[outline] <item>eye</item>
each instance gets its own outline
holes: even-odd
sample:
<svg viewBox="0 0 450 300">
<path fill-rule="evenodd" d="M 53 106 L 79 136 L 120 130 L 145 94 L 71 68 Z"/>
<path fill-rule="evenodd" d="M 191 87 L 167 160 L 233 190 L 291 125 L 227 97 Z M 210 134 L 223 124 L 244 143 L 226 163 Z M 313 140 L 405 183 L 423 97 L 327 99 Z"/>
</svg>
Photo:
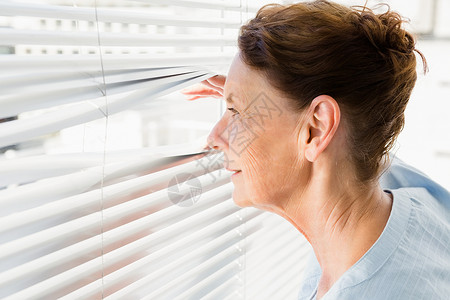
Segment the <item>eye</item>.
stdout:
<svg viewBox="0 0 450 300">
<path fill-rule="evenodd" d="M 236 109 L 232 108 L 226 108 L 233 113 L 233 116 L 239 113 Z"/>
</svg>

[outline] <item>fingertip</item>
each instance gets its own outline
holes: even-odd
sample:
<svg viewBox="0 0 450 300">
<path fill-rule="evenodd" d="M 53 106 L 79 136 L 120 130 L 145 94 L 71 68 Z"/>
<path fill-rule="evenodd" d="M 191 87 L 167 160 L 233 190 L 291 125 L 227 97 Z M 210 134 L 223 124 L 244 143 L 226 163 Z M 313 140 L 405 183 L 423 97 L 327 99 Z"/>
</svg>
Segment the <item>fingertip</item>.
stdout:
<svg viewBox="0 0 450 300">
<path fill-rule="evenodd" d="M 187 90 L 185 91 L 181 91 L 181 93 L 187 96 L 191 95 L 190 96 L 198 94 L 196 93 L 198 92 L 191 90 Z"/>
</svg>

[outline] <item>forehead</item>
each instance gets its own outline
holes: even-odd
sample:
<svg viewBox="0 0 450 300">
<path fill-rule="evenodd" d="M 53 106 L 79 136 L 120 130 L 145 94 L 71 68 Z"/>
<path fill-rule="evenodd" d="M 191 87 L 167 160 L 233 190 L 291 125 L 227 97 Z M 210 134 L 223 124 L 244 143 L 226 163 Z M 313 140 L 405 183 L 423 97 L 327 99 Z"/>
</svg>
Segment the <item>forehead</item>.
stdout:
<svg viewBox="0 0 450 300">
<path fill-rule="evenodd" d="M 238 80 L 244 80 L 248 77 L 246 76 L 253 71 L 241 60 L 239 53 L 237 53 L 234 57 L 229 69 L 228 75 L 228 79 L 231 81 Z"/>
<path fill-rule="evenodd" d="M 261 91 L 263 78 L 257 71 L 253 70 L 244 63 L 243 63 L 238 54 L 236 54 L 231 65 L 228 73 L 226 82 L 224 88 L 224 95 L 226 100 L 229 101 L 239 98 L 239 100 L 243 100 L 247 98 L 252 95 L 256 91 Z"/>
<path fill-rule="evenodd" d="M 240 109 L 248 110 L 253 106 L 267 102 L 276 107 L 283 110 L 287 109 L 291 110 L 288 99 L 284 95 L 271 85 L 269 81 L 263 73 L 252 68 L 242 61 L 238 53 L 234 58 L 229 70 L 224 89 L 224 97 L 228 104 L 235 106 Z"/>
</svg>

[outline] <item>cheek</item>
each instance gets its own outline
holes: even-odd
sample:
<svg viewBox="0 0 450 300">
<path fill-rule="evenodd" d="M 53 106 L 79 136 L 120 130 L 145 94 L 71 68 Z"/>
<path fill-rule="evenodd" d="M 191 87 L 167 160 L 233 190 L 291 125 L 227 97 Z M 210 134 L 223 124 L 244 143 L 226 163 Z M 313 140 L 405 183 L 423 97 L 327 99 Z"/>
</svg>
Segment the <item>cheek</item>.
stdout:
<svg viewBox="0 0 450 300">
<path fill-rule="evenodd" d="M 252 126 L 246 126 L 242 120 L 238 119 L 234 119 L 235 126 L 229 126 L 229 151 L 235 161 L 235 166 L 242 169 L 242 174 L 238 177 L 234 177 L 233 182 L 235 189 L 233 193 L 233 198 L 236 204 L 242 207 L 246 206 L 271 205 L 275 206 L 288 197 L 293 193 L 296 186 L 295 169 L 296 158 L 298 154 L 297 150 L 298 146 L 295 138 L 290 133 L 292 131 L 280 129 L 280 126 L 267 122 L 263 132 Z"/>
<path fill-rule="evenodd" d="M 247 154 L 249 148 L 253 147 L 255 143 L 257 143 L 261 136 L 265 132 L 261 132 L 262 129 L 260 127 L 256 126 L 254 121 L 250 119 L 244 118 L 239 115 L 230 118 L 227 125 L 227 138 L 229 150 L 230 154 L 240 159 Z"/>
<path fill-rule="evenodd" d="M 273 147 L 268 146 L 262 147 L 261 145 L 255 144 L 246 151 L 241 160 L 243 172 L 242 176 L 233 180 L 235 186 L 235 190 L 233 195 L 236 203 L 240 206 L 256 206 L 260 205 L 279 206 L 285 201 L 291 197 L 301 189 L 305 181 L 302 175 L 304 170 L 303 164 L 297 160 L 297 156 L 294 150 L 290 152 L 286 144 L 283 151 L 278 150 L 270 152 Z M 257 149 L 264 150 L 266 151 L 257 151 Z"/>
<path fill-rule="evenodd" d="M 241 157 L 241 167 L 243 171 L 242 174 L 232 179 L 235 186 L 234 196 L 238 205 L 251 203 L 254 204 L 268 204 L 272 202 L 276 193 L 277 188 L 281 183 L 277 181 L 279 178 L 272 169 L 273 163 L 266 151 L 255 151 L 258 149 L 257 145 L 252 145 L 252 147 L 248 147 Z"/>
</svg>

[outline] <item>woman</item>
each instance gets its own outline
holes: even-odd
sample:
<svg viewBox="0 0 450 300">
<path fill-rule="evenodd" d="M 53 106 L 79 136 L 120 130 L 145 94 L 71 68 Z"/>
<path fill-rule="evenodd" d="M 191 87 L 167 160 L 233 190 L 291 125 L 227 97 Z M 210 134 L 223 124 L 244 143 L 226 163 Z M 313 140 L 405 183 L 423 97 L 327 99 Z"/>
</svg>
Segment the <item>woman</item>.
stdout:
<svg viewBox="0 0 450 300">
<path fill-rule="evenodd" d="M 206 86 L 188 89 L 183 92 L 192 99 L 208 96 L 225 97 L 228 110 L 212 131 L 208 140 L 210 147 L 223 151 L 228 158 L 226 168 L 234 173 L 231 178 L 234 185 L 233 200 L 241 207 L 252 206 L 276 213 L 287 219 L 307 238 L 315 252 L 306 271 L 299 299 L 448 299 L 450 292 L 450 194 L 423 174 L 387 154 L 404 125 L 404 111 L 416 79 L 416 52 L 425 59 L 415 47 L 413 36 L 401 28 L 402 21 L 399 15 L 390 11 L 378 15 L 366 8 L 357 10 L 326 1 L 315 1 L 284 6 L 271 4 L 260 9 L 256 17 L 240 29 L 239 50 L 226 77 L 216 76 L 204 82 Z"/>
</svg>

